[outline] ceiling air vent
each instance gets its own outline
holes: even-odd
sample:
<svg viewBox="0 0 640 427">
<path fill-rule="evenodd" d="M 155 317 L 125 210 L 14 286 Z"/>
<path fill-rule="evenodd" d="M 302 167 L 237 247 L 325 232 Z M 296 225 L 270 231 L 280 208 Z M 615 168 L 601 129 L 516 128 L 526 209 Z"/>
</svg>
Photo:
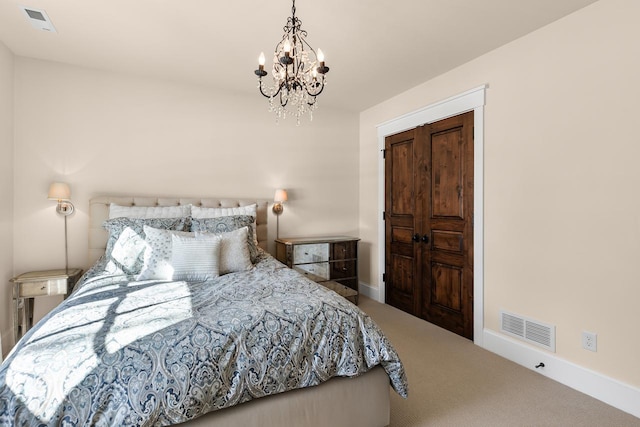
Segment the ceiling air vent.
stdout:
<svg viewBox="0 0 640 427">
<path fill-rule="evenodd" d="M 48 16 L 44 10 L 21 6 L 20 6 L 24 13 L 28 21 L 36 28 L 45 31 L 52 32 L 56 32 L 56 30 Z"/>
<path fill-rule="evenodd" d="M 542 347 L 550 351 L 555 352 L 555 326 L 540 322 L 507 312 L 501 310 L 501 328 L 502 332 L 525 341 Z"/>
</svg>

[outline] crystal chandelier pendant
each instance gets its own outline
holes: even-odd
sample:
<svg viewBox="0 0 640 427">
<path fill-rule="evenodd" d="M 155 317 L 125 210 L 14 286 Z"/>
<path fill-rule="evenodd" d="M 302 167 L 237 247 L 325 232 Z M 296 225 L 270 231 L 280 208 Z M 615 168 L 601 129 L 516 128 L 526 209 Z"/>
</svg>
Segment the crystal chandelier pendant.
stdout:
<svg viewBox="0 0 640 427">
<path fill-rule="evenodd" d="M 306 42 L 307 32 L 301 28 L 302 22 L 296 15 L 295 0 L 293 0 L 292 11 L 292 16 L 288 18 L 284 30 L 284 35 L 274 50 L 273 63 L 271 71 L 273 84 L 269 85 L 262 79 L 268 75 L 264 68 L 265 64 L 265 55 L 261 53 L 259 59 L 259 66 L 255 73 L 258 77 L 258 88 L 261 94 L 269 99 L 269 111 L 275 112 L 277 119 L 285 119 L 289 115 L 295 116 L 298 126 L 302 116 L 309 113 L 309 119 L 313 119 L 313 110 L 317 108 L 317 96 L 321 94 L 326 84 L 326 75 L 329 71 L 329 67 L 325 66 L 324 55 L 319 48 L 317 52 Z"/>
</svg>

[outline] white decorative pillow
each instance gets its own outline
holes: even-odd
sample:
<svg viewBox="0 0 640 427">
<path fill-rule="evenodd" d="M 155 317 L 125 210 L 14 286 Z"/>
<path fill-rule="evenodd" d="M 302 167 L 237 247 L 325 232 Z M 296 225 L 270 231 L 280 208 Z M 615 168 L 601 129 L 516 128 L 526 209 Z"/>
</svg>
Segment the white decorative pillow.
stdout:
<svg viewBox="0 0 640 427">
<path fill-rule="evenodd" d="M 192 218 L 213 218 L 226 216 L 249 215 L 255 217 L 257 216 L 257 204 L 237 207 L 216 207 L 218 208 L 208 207 L 192 206 L 191 211 Z"/>
<path fill-rule="evenodd" d="M 210 280 L 219 276 L 219 263 L 221 238 L 215 235 L 205 236 L 200 236 L 196 238 L 181 236 L 172 234 L 172 259 L 171 264 L 173 268 L 173 280 L 199 281 Z M 246 241 L 246 232 L 245 234 L 245 243 Z"/>
<path fill-rule="evenodd" d="M 191 215 L 191 204 L 175 206 L 121 206 L 111 202 L 109 209 L 109 219 L 122 217 L 135 218 L 179 218 L 186 217 Z"/>
<path fill-rule="evenodd" d="M 105 252 L 105 256 L 108 261 L 107 270 L 111 273 L 123 273 L 129 275 L 136 275 L 140 273 L 144 264 L 144 256 L 147 246 L 145 240 L 144 225 L 157 229 L 173 230 L 180 231 L 188 229 L 187 218 L 159 218 L 149 219 L 120 217 L 107 220 L 103 223 L 103 227 L 107 230 L 109 235 Z"/>
<path fill-rule="evenodd" d="M 256 246 L 258 245 L 257 238 L 256 218 L 257 216 L 257 204 L 251 204 L 251 205 L 236 207 L 216 207 L 218 208 L 209 207 L 191 206 L 191 217 L 199 219 L 215 218 L 229 216 L 248 215 L 254 217 L 253 230 L 253 239 Z"/>
<path fill-rule="evenodd" d="M 250 269 L 254 266 L 251 261 L 248 243 L 248 227 L 244 227 L 237 230 L 217 235 L 221 238 L 220 249 L 220 264 L 219 269 L 221 275 L 241 271 L 245 271 Z M 198 234 L 198 236 L 207 235 L 206 234 Z"/>
<path fill-rule="evenodd" d="M 144 225 L 144 229 L 146 249 L 144 252 L 144 263 L 137 280 L 143 280 L 156 279 L 169 280 L 173 277 L 172 256 L 172 235 L 174 234 L 191 238 L 195 238 L 195 233 L 158 229 Z"/>
</svg>

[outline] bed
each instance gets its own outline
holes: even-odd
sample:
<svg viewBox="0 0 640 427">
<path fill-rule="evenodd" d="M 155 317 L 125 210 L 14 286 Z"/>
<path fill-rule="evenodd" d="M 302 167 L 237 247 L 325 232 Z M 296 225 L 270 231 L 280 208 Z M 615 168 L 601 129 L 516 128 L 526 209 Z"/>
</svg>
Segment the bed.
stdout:
<svg viewBox="0 0 640 427">
<path fill-rule="evenodd" d="M 89 257 L 93 263 L 69 297 L 25 334 L 0 367 L 0 425 L 170 425 L 184 423 L 197 426 L 383 426 L 389 424 L 389 389 L 407 397 L 407 381 L 401 361 L 388 339 L 369 317 L 345 299 L 279 263 L 265 251 L 267 239 L 267 201 L 206 198 L 97 197 L 90 201 Z M 157 214 L 153 218 L 136 216 L 136 209 L 148 212 L 147 206 Z"/>
</svg>

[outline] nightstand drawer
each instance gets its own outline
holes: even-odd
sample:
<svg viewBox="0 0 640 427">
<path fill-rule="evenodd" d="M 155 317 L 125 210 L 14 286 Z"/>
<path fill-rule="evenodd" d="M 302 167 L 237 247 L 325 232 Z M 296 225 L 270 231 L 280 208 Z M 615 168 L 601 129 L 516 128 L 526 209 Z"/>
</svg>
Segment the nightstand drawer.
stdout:
<svg viewBox="0 0 640 427">
<path fill-rule="evenodd" d="M 319 244 L 302 244 L 294 246 L 293 255 L 293 264 L 299 264 L 321 262 L 325 262 L 329 261 L 329 245 L 325 243 L 321 243 Z"/>
<path fill-rule="evenodd" d="M 325 262 L 321 263 L 316 263 L 304 264 L 296 265 L 296 269 L 305 275 L 310 274 L 310 275 L 319 277 L 326 280 L 330 278 L 329 264 Z M 316 281 L 315 277 L 310 279 Z"/>
<path fill-rule="evenodd" d="M 348 261 L 337 261 L 331 263 L 331 273 L 330 275 L 331 279 L 338 279 L 357 276 L 357 269 L 355 260 Z"/>
<path fill-rule="evenodd" d="M 25 282 L 19 286 L 19 295 L 15 296 L 18 298 L 27 298 L 40 296 L 57 295 L 63 295 L 67 293 L 67 286 L 68 282 L 67 278 L 62 278 L 58 279 L 55 279 L 43 281 Z"/>
<path fill-rule="evenodd" d="M 354 278 L 349 278 L 351 279 L 336 279 L 335 281 L 343 285 L 353 289 L 356 290 L 358 289 L 358 279 Z"/>
<path fill-rule="evenodd" d="M 353 303 L 357 305 L 358 299 L 358 292 L 351 287 L 348 287 L 341 283 L 334 281 L 327 281 L 319 283 L 319 284 L 327 288 L 332 290 Z"/>
<path fill-rule="evenodd" d="M 345 241 L 343 242 L 337 242 L 333 243 L 332 248 L 332 260 L 340 260 L 353 259 L 357 258 L 356 250 L 357 246 L 357 241 Z"/>
</svg>

